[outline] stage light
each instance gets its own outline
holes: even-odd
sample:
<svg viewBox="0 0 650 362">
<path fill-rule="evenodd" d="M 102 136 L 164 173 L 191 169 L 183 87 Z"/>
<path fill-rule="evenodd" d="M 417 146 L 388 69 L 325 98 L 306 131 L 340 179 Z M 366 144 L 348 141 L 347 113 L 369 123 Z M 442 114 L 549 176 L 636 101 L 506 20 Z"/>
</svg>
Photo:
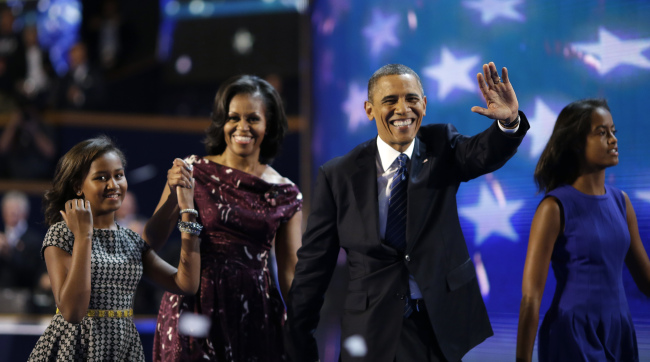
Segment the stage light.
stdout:
<svg viewBox="0 0 650 362">
<path fill-rule="evenodd" d="M 180 4 L 176 1 L 169 1 L 165 6 L 165 13 L 170 16 L 174 16 L 177 15 L 180 9 Z"/>
<path fill-rule="evenodd" d="M 192 67 L 192 61 L 190 57 L 186 55 L 181 55 L 177 60 L 175 66 L 178 73 L 183 75 L 188 73 L 191 71 Z"/>
<path fill-rule="evenodd" d="M 233 47 L 237 53 L 244 55 L 250 53 L 252 50 L 254 42 L 254 36 L 246 29 L 242 28 L 237 31 L 234 35 L 233 40 Z"/>
</svg>

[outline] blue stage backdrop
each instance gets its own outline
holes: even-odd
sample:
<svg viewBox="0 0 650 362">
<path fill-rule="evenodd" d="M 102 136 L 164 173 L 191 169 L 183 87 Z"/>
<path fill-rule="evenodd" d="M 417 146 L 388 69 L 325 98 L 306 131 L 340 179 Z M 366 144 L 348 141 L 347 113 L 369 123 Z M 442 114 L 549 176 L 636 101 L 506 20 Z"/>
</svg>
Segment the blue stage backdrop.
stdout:
<svg viewBox="0 0 650 362">
<path fill-rule="evenodd" d="M 462 185 L 457 197 L 461 222 L 469 249 L 476 265 L 483 294 L 490 313 L 518 313 L 521 296 L 521 283 L 530 225 L 541 195 L 537 194 L 532 176 L 538 159 L 550 135 L 557 115 L 566 104 L 581 98 L 602 97 L 609 101 L 618 133 L 620 164 L 607 171 L 607 182 L 627 192 L 635 208 L 646 250 L 650 249 L 650 128 L 648 109 L 650 97 L 650 5 L 648 1 L 595 0 L 591 1 L 499 0 L 428 1 L 424 0 L 381 1 L 377 0 L 322 0 L 313 2 L 312 23 L 313 45 L 313 137 L 312 148 L 315 168 L 332 158 L 346 153 L 358 144 L 377 135 L 375 123 L 367 119 L 363 107 L 368 79 L 377 68 L 388 63 L 402 63 L 414 69 L 421 77 L 428 102 L 424 123 L 453 123 L 462 134 L 473 135 L 485 129 L 492 121 L 469 111 L 473 105 L 486 106 L 475 81 L 483 63 L 494 61 L 498 68 L 507 67 L 522 110 L 528 117 L 531 127 L 516 156 L 500 170 Z M 626 270 L 623 278 L 634 317 L 650 316 L 650 301 L 638 291 Z M 546 311 L 555 287 L 553 276 L 550 271 L 541 312 Z"/>
</svg>

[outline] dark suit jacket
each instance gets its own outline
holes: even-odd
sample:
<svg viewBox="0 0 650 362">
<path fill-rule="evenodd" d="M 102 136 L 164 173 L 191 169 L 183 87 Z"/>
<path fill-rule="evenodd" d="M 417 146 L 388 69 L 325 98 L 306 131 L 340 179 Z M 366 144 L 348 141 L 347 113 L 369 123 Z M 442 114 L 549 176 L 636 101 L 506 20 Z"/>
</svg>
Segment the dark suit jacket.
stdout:
<svg viewBox="0 0 650 362">
<path fill-rule="evenodd" d="M 60 108 L 78 110 L 103 110 L 106 103 L 107 94 L 106 93 L 106 85 L 101 70 L 87 63 L 88 68 L 86 76 L 81 80 L 76 80 L 73 74 L 74 70 L 70 69 L 63 78 L 61 78 L 57 87 L 57 103 Z M 75 104 L 68 99 L 68 92 L 72 86 L 79 88 L 84 97 L 84 101 L 80 104 Z"/>
<path fill-rule="evenodd" d="M 456 196 L 460 183 L 496 170 L 514 155 L 530 125 L 522 112 L 519 131 L 514 136 L 502 132 L 495 122 L 485 131 L 473 137 L 462 136 L 451 124 L 438 124 L 422 126 L 417 136 L 409 170 L 407 225 L 406 230 L 407 247 L 404 255 L 381 242 L 378 225 L 377 154 L 376 138 L 361 144 L 346 155 L 329 161 L 320 168 L 303 243 L 299 251 L 295 277 L 290 291 L 286 340 L 287 348 L 294 362 L 317 361 L 318 353 L 313 334 L 318 322 L 324 294 L 331 278 L 340 247 L 346 251 L 349 270 L 349 281 L 342 322 L 342 341 L 355 334 L 365 338 L 367 349 L 366 357 L 353 358 L 343 349 L 341 361 L 393 361 L 403 319 L 404 298 L 408 291 L 408 275 L 413 275 L 422 293 L 436 337 L 446 358 L 457 361 L 472 348 L 493 334 L 458 218 Z"/>
<path fill-rule="evenodd" d="M 43 242 L 43 236 L 41 233 L 28 229 L 20 238 L 18 242 L 8 255 L 0 255 L 0 288 L 27 288 L 32 290 L 37 286 L 40 275 L 46 271 L 44 262 L 41 258 L 40 250 Z"/>
</svg>

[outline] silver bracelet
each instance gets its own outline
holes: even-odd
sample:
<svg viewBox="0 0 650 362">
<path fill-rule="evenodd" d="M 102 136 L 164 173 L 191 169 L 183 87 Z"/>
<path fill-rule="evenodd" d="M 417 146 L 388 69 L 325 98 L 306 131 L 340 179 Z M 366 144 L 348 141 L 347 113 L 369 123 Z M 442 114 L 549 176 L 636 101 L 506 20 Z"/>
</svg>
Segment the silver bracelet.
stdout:
<svg viewBox="0 0 650 362">
<path fill-rule="evenodd" d="M 194 215 L 196 217 L 198 217 L 198 211 L 195 209 L 181 209 L 179 215 L 185 214 L 183 213 L 188 213 Z"/>
<path fill-rule="evenodd" d="M 180 221 L 178 221 L 178 228 L 181 233 L 185 233 L 196 236 L 200 235 L 201 231 L 204 227 L 202 225 L 196 222 Z"/>
</svg>

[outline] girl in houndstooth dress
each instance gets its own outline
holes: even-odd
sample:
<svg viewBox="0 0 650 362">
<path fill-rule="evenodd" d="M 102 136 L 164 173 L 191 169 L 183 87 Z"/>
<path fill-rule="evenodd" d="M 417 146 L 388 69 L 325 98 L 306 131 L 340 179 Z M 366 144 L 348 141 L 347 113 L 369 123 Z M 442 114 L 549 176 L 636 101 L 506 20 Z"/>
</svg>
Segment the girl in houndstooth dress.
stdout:
<svg viewBox="0 0 650 362">
<path fill-rule="evenodd" d="M 57 307 L 57 313 L 31 353 L 28 361 L 145 361 L 139 336 L 132 319 L 133 299 L 136 287 L 143 273 L 153 281 L 170 291 L 183 294 L 195 294 L 199 285 L 200 259 L 198 234 L 201 226 L 194 222 L 196 217 L 193 213 L 183 213 L 181 261 L 177 269 L 160 259 L 138 234 L 115 223 L 115 211 L 120 207 L 128 186 L 124 172 L 125 161 L 122 153 L 106 136 L 82 141 L 62 157 L 57 166 L 52 189 L 45 193 L 45 216 L 50 227 L 45 238 L 41 251 L 46 263 Z M 182 209 L 194 209 L 193 184 L 186 188 L 178 188 L 177 196 Z"/>
</svg>

